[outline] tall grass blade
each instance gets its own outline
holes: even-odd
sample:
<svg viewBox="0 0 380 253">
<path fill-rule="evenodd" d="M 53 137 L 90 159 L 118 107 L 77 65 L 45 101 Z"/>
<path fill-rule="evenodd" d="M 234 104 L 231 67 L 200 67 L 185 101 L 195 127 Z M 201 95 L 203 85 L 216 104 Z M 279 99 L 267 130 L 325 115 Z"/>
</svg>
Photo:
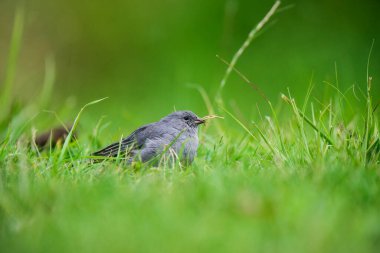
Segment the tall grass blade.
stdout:
<svg viewBox="0 0 380 253">
<path fill-rule="evenodd" d="M 365 127 L 363 137 L 364 135 L 363 146 L 363 163 L 366 168 L 369 156 L 368 148 L 370 139 L 370 134 L 369 134 L 372 124 L 373 115 L 372 113 L 373 111 L 372 106 L 371 89 L 372 77 L 369 76 L 369 69 L 371 56 L 374 44 L 375 41 L 373 39 L 371 46 L 368 57 L 367 61 L 366 82 L 367 82 L 366 103 L 366 107 L 367 111 L 366 112 Z"/>
<path fill-rule="evenodd" d="M 8 114 L 11 106 L 12 98 L 11 100 L 12 94 L 12 87 L 14 83 L 15 73 L 16 71 L 17 61 L 20 49 L 22 37 L 24 21 L 24 9 L 20 7 L 16 11 L 12 33 L 11 39 L 8 59 L 6 67 L 5 75 L 5 79 L 3 85 L 3 89 L 2 93 L 0 97 L 0 106 L 1 110 L 0 115 L 0 121 L 4 120 L 4 119 Z"/>
<path fill-rule="evenodd" d="M 43 86 L 40 96 L 40 106 L 43 107 L 47 106 L 48 103 L 51 97 L 53 86 L 54 88 L 55 77 L 56 75 L 55 70 L 55 66 L 54 57 L 50 56 L 46 58 L 45 63 L 45 75 L 44 79 Z"/>
<path fill-rule="evenodd" d="M 238 119 L 231 113 L 229 111 L 222 107 L 219 107 L 225 112 L 239 124 L 249 135 L 255 139 L 256 138 L 250 130 Z"/>
<path fill-rule="evenodd" d="M 317 132 L 329 145 L 334 146 L 334 144 L 332 140 L 315 125 L 313 124 L 312 120 L 309 119 L 298 107 L 294 105 L 296 110 L 303 120 Z M 289 104 L 292 105 L 292 103 L 288 97 L 283 94 L 282 95 L 282 99 Z"/>
<path fill-rule="evenodd" d="M 64 143 L 58 159 L 58 162 L 60 162 L 63 160 L 67 150 L 69 144 L 76 129 L 79 122 L 81 116 L 83 112 L 86 107 L 96 104 L 108 98 L 109 97 L 106 97 L 104 98 L 90 102 L 83 106 L 79 112 L 75 119 L 72 127 Z"/>
<path fill-rule="evenodd" d="M 226 83 L 228 78 L 237 62 L 244 52 L 248 47 L 249 46 L 256 35 L 264 26 L 270 19 L 274 14 L 280 5 L 282 1 L 278 0 L 277 0 L 269 11 L 264 17 L 249 33 L 247 38 L 239 49 L 232 58 L 230 66 L 227 69 L 222 80 L 221 81 L 219 89 L 217 95 L 217 99 L 220 99 L 221 95 L 221 93 Z"/>
</svg>

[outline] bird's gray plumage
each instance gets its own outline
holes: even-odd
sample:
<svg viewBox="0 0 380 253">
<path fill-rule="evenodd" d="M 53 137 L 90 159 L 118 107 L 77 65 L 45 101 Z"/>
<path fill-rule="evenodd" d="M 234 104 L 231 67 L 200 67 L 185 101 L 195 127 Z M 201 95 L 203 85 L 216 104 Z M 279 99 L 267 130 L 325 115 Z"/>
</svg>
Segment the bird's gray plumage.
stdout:
<svg viewBox="0 0 380 253">
<path fill-rule="evenodd" d="M 167 154 L 171 153 L 173 158 L 180 157 L 183 162 L 190 164 L 193 160 L 196 154 L 198 146 L 198 125 L 205 122 L 190 111 L 178 111 L 168 115 L 157 122 L 142 126 L 133 132 L 127 137 L 118 142 L 112 144 L 92 154 L 98 156 L 113 157 L 119 155 L 126 155 L 128 158 L 128 162 L 139 160 L 139 161 L 146 162 L 164 153 Z"/>
</svg>

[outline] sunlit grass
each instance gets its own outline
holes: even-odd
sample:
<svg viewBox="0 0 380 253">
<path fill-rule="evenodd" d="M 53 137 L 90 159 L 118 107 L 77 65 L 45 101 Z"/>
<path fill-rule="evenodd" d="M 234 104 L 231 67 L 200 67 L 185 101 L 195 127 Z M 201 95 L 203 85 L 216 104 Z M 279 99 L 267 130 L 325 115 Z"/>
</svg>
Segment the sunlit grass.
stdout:
<svg viewBox="0 0 380 253">
<path fill-rule="evenodd" d="M 222 136 L 212 124 L 206 129 L 200 129 L 201 146 L 195 163 L 191 167 L 169 166 L 150 167 L 145 165 L 128 167 L 123 161 L 111 160 L 93 164 L 87 156 L 94 150 L 93 141 L 99 125 L 82 122 L 82 126 L 86 130 L 76 142 L 58 146 L 51 150 L 38 151 L 31 144 L 30 126 L 9 129 L 10 134 L 20 128 L 24 129 L 15 142 L 2 142 L 0 149 L 0 215 L 2 251 L 47 252 L 82 251 L 86 252 L 119 251 L 164 251 L 175 252 L 214 251 L 229 252 L 242 251 L 321 252 L 373 252 L 377 250 L 380 233 L 379 202 L 379 149 L 367 149 L 366 153 L 362 152 L 365 123 L 356 118 L 346 119 L 347 126 L 335 118 L 337 107 L 330 105 L 328 114 L 314 106 L 314 113 L 302 127 L 307 115 L 300 113 L 295 101 L 290 98 L 292 107 L 288 108 L 285 101 L 281 111 L 288 111 L 287 117 L 280 117 L 277 124 L 270 115 L 265 120 L 245 125 L 228 109 L 217 113 L 236 122 L 236 129 L 220 121 Z M 377 116 L 372 115 L 373 119 L 368 132 L 369 148 L 378 144 Z M 324 138 L 317 129 L 326 129 L 329 139 Z M 279 132 L 282 137 L 282 145 L 279 138 Z"/>
</svg>

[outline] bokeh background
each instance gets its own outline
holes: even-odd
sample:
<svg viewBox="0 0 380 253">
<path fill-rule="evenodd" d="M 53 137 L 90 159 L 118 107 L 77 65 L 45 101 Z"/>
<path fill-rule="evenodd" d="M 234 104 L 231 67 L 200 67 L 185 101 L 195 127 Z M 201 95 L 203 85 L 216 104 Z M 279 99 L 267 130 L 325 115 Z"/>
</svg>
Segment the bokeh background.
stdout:
<svg viewBox="0 0 380 253">
<path fill-rule="evenodd" d="M 26 1 L 0 0 L 0 73 L 3 78 L 15 10 L 22 4 L 25 10 L 25 25 L 14 91 L 14 97 L 27 103 L 34 100 L 41 90 L 44 74 L 46 57 L 54 57 L 56 69 L 56 80 L 51 103 L 47 109 L 57 110 L 67 104 L 73 105 L 65 120 L 75 117 L 78 108 L 89 101 L 105 97 L 111 98 L 89 109 L 86 115 L 96 122 L 104 114 L 111 123 L 111 127 L 122 130 L 124 126 L 135 126 L 161 117 L 174 109 L 190 109 L 203 116 L 207 111 L 201 96 L 192 86 L 201 85 L 213 99 L 227 66 L 215 57 L 216 53 L 229 61 L 249 32 L 273 5 L 274 1 L 234 0 L 114 0 L 110 1 L 92 0 L 30 0 Z M 380 77 L 380 39 L 380 0 L 347 1 L 339 0 L 284 0 L 281 9 L 252 44 L 238 62 L 237 67 L 264 91 L 271 100 L 278 101 L 281 91 L 286 93 L 288 86 L 296 98 L 303 99 L 310 81 L 315 82 L 317 94 L 327 89 L 323 81 L 328 81 L 336 85 L 336 75 L 342 91 L 354 84 L 365 89 L 367 60 L 372 42 L 375 38 L 369 73 L 373 76 L 374 96 L 379 97 L 378 85 Z M 233 73 L 222 95 L 227 105 L 237 108 L 248 117 L 256 112 L 256 104 L 263 103 L 263 99 Z"/>
</svg>

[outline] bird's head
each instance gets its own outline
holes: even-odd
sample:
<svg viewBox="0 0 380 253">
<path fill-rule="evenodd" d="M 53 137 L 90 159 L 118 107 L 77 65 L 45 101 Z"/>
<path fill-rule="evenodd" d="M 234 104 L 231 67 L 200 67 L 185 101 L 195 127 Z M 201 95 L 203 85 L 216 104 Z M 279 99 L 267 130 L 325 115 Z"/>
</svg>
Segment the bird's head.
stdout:
<svg viewBox="0 0 380 253">
<path fill-rule="evenodd" d="M 162 119 L 164 121 L 171 122 L 179 126 L 188 126 L 192 128 L 197 128 L 198 126 L 199 125 L 205 123 L 205 120 L 198 117 L 197 115 L 190 111 L 179 111 L 172 113 Z"/>
</svg>

